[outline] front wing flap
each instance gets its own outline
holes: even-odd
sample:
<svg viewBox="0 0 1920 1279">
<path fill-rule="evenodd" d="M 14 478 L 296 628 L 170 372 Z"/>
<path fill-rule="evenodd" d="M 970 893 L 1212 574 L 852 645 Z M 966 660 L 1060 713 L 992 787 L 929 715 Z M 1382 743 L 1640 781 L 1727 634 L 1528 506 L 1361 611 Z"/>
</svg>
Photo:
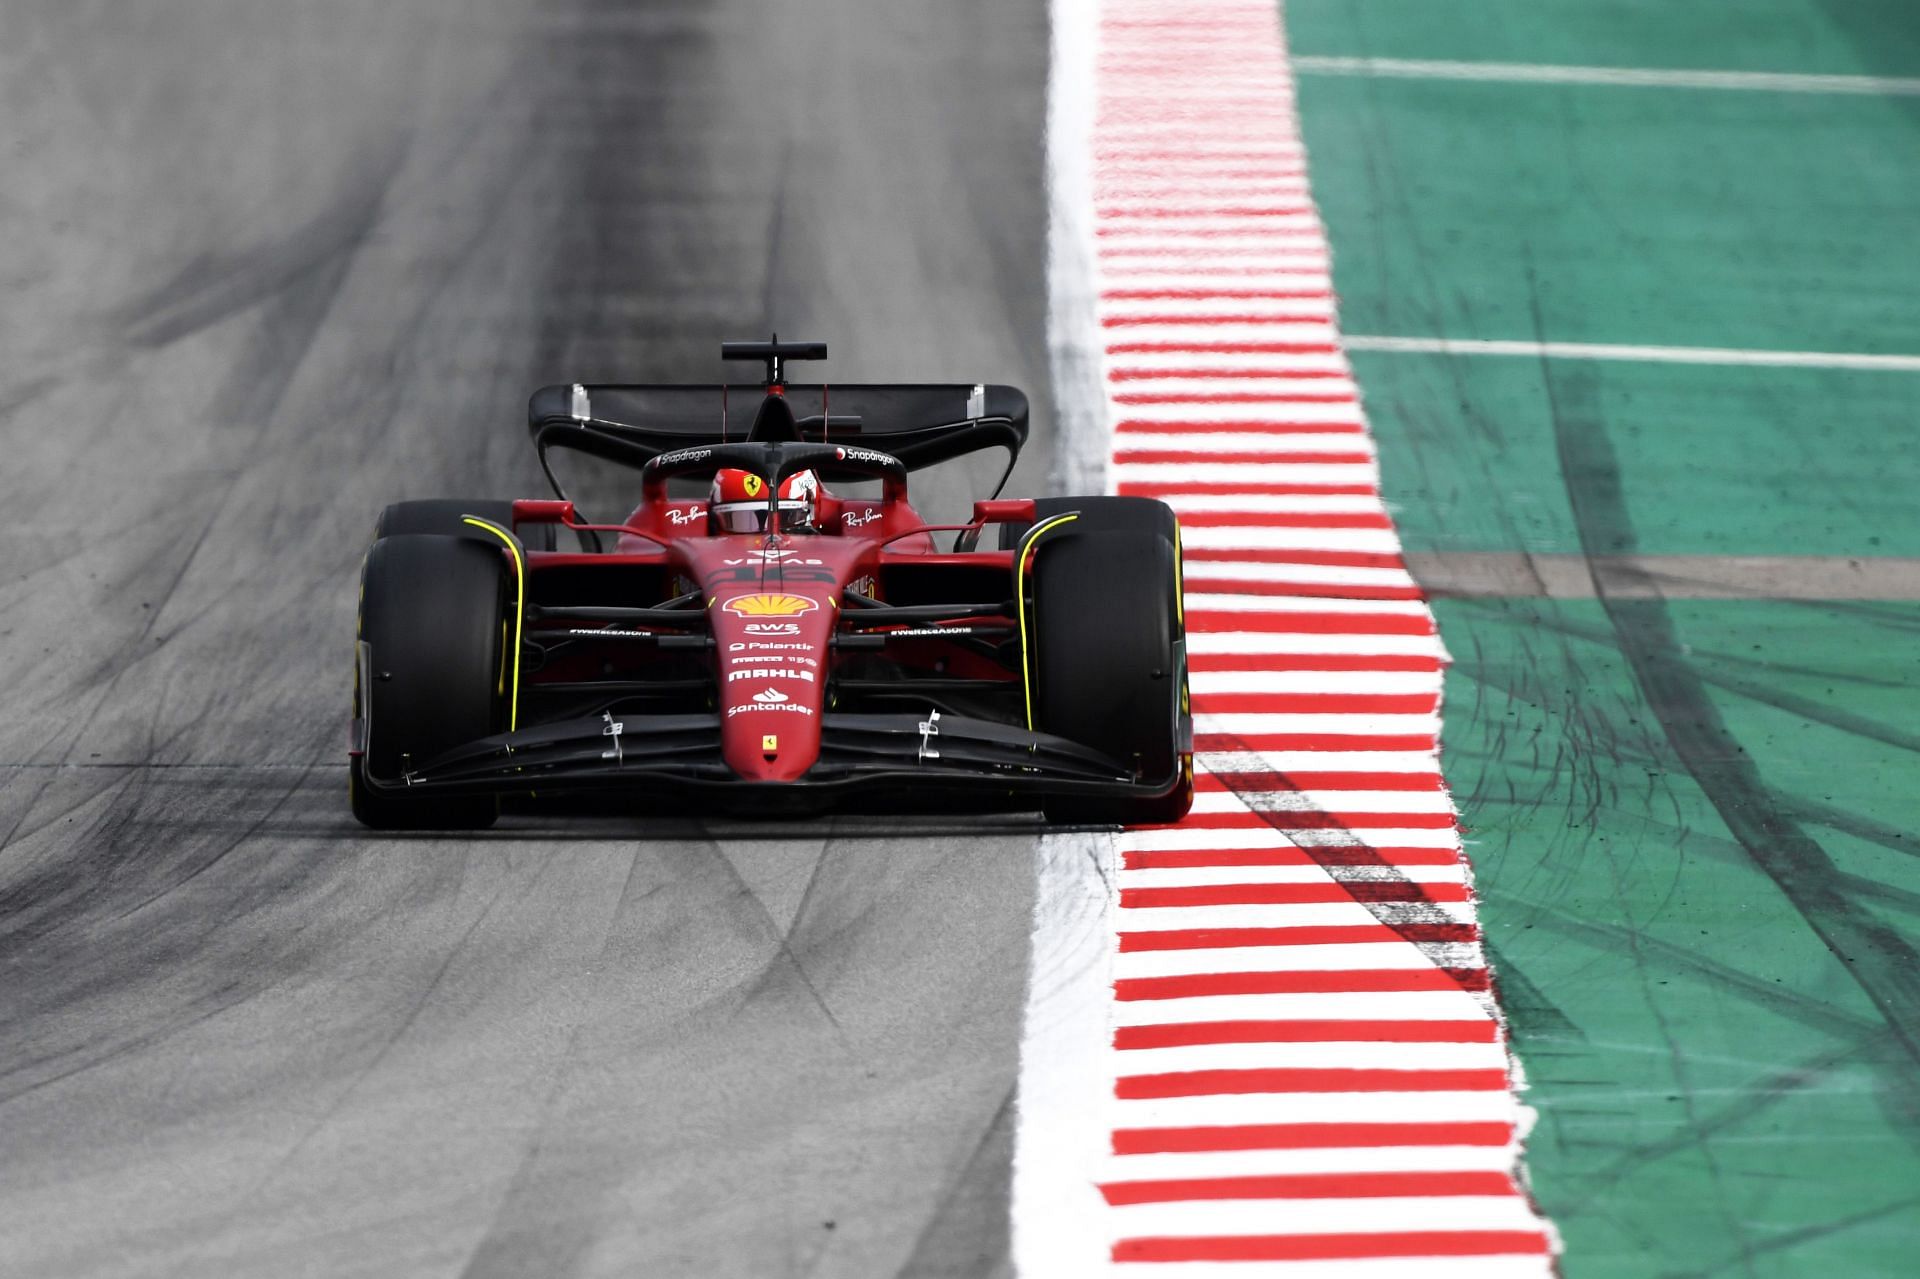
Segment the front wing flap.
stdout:
<svg viewBox="0 0 1920 1279">
<path fill-rule="evenodd" d="M 825 714 L 819 762 L 800 781 L 774 784 L 744 782 L 724 764 L 719 750 L 720 722 L 718 715 L 601 714 L 481 738 L 386 779 L 366 772 L 366 783 L 375 790 L 402 791 L 424 788 L 440 793 L 577 793 L 638 790 L 657 783 L 704 791 L 791 790 L 826 794 L 869 790 L 988 789 L 1028 794 L 1135 795 L 1150 797 L 1166 793 L 1179 778 L 1140 779 L 1122 762 L 1067 739 L 998 723 L 929 711 L 924 717 L 916 714 Z M 357 721 L 355 749 L 362 751 L 370 725 Z"/>
</svg>

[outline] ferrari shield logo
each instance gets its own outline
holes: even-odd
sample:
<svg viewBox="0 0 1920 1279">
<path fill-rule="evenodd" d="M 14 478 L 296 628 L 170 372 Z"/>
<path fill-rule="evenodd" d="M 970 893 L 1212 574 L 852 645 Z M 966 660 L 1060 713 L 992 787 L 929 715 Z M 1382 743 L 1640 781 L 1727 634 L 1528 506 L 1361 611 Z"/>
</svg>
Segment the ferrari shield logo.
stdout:
<svg viewBox="0 0 1920 1279">
<path fill-rule="evenodd" d="M 750 473 L 744 477 L 743 482 L 744 491 L 749 498 L 756 498 L 760 496 L 764 488 L 764 482 L 759 475 Z"/>
<path fill-rule="evenodd" d="M 724 610 L 743 618 L 791 617 L 807 614 L 818 606 L 814 600 L 794 594 L 760 593 L 732 597 L 724 602 Z"/>
</svg>

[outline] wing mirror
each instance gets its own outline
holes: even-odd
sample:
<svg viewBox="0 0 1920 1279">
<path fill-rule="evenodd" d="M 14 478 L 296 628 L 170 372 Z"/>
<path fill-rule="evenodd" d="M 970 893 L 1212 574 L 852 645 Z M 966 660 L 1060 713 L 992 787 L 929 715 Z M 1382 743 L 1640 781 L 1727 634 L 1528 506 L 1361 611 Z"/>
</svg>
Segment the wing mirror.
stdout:
<svg viewBox="0 0 1920 1279">
<path fill-rule="evenodd" d="M 1036 504 L 1032 498 L 1020 499 L 993 499 L 976 501 L 973 506 L 972 523 L 979 524 L 1031 523 L 1036 520 Z"/>
</svg>

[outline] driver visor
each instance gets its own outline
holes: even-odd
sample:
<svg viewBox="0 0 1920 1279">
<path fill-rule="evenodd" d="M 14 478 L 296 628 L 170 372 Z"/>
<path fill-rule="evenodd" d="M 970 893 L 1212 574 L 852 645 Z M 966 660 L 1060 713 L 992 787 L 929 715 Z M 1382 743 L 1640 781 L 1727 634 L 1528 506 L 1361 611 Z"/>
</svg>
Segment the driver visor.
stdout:
<svg viewBox="0 0 1920 1279">
<path fill-rule="evenodd" d="M 712 509 L 713 519 L 721 531 L 728 533 L 761 533 L 766 531 L 768 508 L 764 501 L 715 504 Z M 792 529 L 811 525 L 810 503 L 803 500 L 781 500 L 779 504 L 782 527 Z"/>
</svg>

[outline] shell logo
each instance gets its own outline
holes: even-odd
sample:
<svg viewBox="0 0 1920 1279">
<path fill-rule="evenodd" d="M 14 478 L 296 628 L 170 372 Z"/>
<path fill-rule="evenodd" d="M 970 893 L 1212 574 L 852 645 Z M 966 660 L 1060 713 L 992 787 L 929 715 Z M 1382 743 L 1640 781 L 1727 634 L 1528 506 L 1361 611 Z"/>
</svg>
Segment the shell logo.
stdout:
<svg viewBox="0 0 1920 1279">
<path fill-rule="evenodd" d="M 817 607 L 816 601 L 803 596 L 789 594 L 762 593 L 732 597 L 724 602 L 724 610 L 743 618 L 792 617 L 806 614 Z"/>
</svg>

